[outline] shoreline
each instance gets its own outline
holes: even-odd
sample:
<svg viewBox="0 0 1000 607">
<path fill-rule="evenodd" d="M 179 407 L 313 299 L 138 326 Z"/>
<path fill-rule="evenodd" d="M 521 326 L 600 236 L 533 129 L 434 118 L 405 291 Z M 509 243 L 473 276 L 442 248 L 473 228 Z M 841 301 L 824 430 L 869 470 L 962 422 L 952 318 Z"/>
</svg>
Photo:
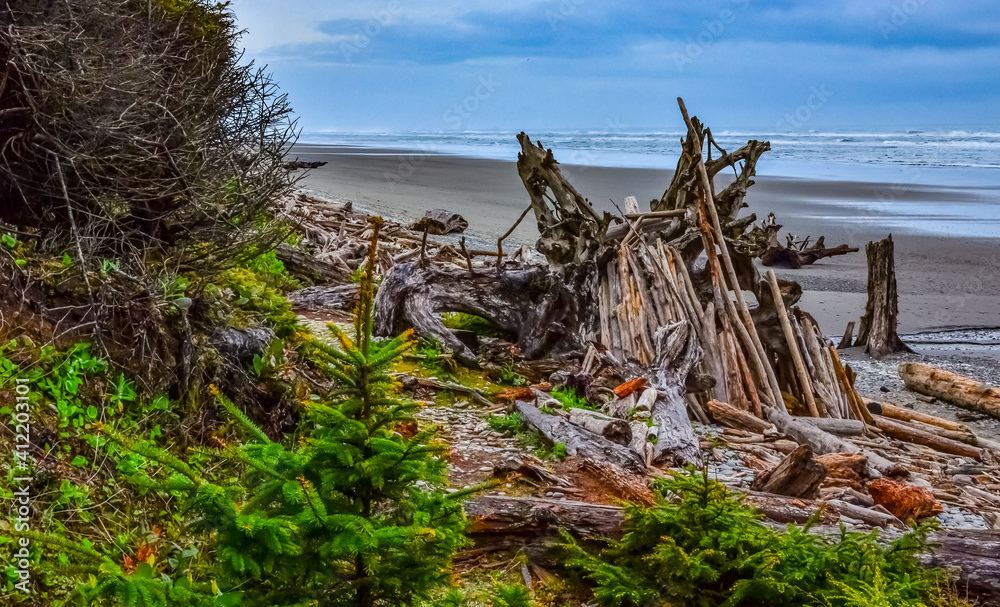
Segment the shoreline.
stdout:
<svg viewBox="0 0 1000 607">
<path fill-rule="evenodd" d="M 803 284 L 802 308 L 814 315 L 826 335 L 840 337 L 848 320 L 855 320 L 865 311 L 867 271 L 863 245 L 892 233 L 895 242 L 901 334 L 968 327 L 1000 327 L 1000 313 L 995 294 L 1000 292 L 1000 188 L 890 184 L 758 176 L 745 201 L 750 205 L 743 213 L 756 213 L 759 221 L 773 211 L 786 234 L 825 236 L 829 247 L 844 243 L 863 249 L 858 253 L 824 260 L 800 270 L 779 270 L 777 275 Z M 360 208 L 402 221 L 415 221 L 429 208 L 444 208 L 461 214 L 469 221 L 468 238 L 491 248 L 529 203 L 514 162 L 400 150 L 300 144 L 289 152 L 291 159 L 328 161 L 328 165 L 307 172 L 298 185 L 327 197 L 352 201 Z M 661 197 L 673 174 L 672 170 L 588 166 L 561 164 L 564 175 L 597 209 L 617 213 L 609 198 L 620 204 L 625 196 L 635 195 L 644 209 L 650 199 Z M 506 242 L 533 245 L 538 236 L 535 225 L 527 218 Z M 717 177 L 717 187 L 724 187 L 725 181 Z"/>
</svg>

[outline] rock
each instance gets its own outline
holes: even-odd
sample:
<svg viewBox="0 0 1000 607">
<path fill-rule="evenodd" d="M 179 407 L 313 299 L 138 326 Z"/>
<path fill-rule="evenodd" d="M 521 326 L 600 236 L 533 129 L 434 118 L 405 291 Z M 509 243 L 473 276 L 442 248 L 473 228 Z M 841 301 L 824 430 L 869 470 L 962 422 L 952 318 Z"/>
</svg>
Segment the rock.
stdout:
<svg viewBox="0 0 1000 607">
<path fill-rule="evenodd" d="M 894 515 L 904 521 L 924 518 L 936 515 L 943 511 L 942 505 L 935 498 L 932 492 L 925 488 L 890 480 L 885 478 L 879 478 L 868 483 L 868 489 L 875 503 L 884 507 Z"/>
</svg>

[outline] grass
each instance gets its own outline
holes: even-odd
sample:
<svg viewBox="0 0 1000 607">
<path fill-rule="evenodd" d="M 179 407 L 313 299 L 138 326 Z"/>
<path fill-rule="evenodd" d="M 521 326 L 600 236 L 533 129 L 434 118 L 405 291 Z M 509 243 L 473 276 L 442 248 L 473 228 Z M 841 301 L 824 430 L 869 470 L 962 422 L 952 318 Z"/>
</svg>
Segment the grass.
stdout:
<svg viewBox="0 0 1000 607">
<path fill-rule="evenodd" d="M 509 413 L 511 414 L 490 417 L 487 422 L 493 431 L 504 434 L 507 433 L 514 435 L 524 431 L 526 427 L 523 416 L 519 413 Z"/>
<path fill-rule="evenodd" d="M 595 406 L 589 404 L 585 397 L 579 394 L 575 389 L 567 387 L 557 387 L 550 392 L 551 397 L 560 402 L 566 410 L 576 408 L 594 411 L 599 409 Z"/>
<path fill-rule="evenodd" d="M 466 313 L 456 312 L 443 314 L 441 318 L 443 324 L 449 329 L 467 331 L 471 332 L 479 336 L 499 338 L 506 337 L 504 331 L 490 321 L 481 317 Z"/>
</svg>

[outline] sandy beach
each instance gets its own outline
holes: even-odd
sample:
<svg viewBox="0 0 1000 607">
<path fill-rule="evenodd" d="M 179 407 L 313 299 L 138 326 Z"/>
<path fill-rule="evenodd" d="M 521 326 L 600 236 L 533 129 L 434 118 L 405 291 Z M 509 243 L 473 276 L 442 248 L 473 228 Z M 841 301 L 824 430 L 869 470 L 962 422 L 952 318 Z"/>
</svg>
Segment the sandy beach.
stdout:
<svg viewBox="0 0 1000 607">
<path fill-rule="evenodd" d="M 1000 312 L 996 295 L 1000 290 L 1000 189 L 816 180 L 760 176 L 747 195 L 748 210 L 761 218 L 774 211 L 780 224 L 799 237 L 825 235 L 829 247 L 844 243 L 863 248 L 860 253 L 824 260 L 803 270 L 779 271 L 779 275 L 800 282 L 806 291 L 801 306 L 816 317 L 827 335 L 840 335 L 848 321 L 857 319 L 864 311 L 866 278 L 864 244 L 892 233 L 895 242 L 901 333 L 911 333 L 954 328 L 1000 326 Z M 328 197 L 353 201 L 357 207 L 396 219 L 414 220 L 431 208 L 444 208 L 461 214 L 471 223 L 467 233 L 486 246 L 509 228 L 529 201 L 513 162 L 396 150 L 299 145 L 289 155 L 305 161 L 320 160 L 330 164 L 307 173 L 299 185 Z M 563 173 L 597 208 L 615 212 L 611 199 L 620 204 L 625 196 L 635 195 L 643 206 L 662 195 L 673 173 L 667 170 L 562 165 Z M 526 219 L 509 240 L 533 246 L 538 233 L 532 221 Z M 726 179 L 719 176 L 716 187 L 723 187 Z"/>
</svg>

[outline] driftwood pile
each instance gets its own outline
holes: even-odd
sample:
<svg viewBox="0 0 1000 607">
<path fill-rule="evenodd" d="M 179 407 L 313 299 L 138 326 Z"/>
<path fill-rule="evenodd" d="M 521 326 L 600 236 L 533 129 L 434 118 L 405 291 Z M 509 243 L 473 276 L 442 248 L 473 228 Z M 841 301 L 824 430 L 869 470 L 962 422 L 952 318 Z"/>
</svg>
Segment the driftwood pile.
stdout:
<svg viewBox="0 0 1000 607">
<path fill-rule="evenodd" d="M 510 407 L 552 442 L 564 444 L 570 456 L 623 498 L 648 504 L 652 499 L 646 480 L 666 468 L 713 459 L 717 448 L 696 435 L 690 419 L 724 426 L 722 438 L 758 476 L 747 499 L 775 522 L 804 521 L 822 508 L 826 522 L 839 520 L 880 527 L 902 527 L 907 519 L 934 515 L 946 506 L 981 512 L 990 525 L 1000 518 L 1000 469 L 994 442 L 980 438 L 964 425 L 862 397 L 854 387 L 855 375 L 809 314 L 795 305 L 803 292 L 797 283 L 779 280 L 771 270 L 762 276 L 754 263 L 770 246 L 752 215 L 738 217 L 758 159 L 770 146 L 756 140 L 730 154 L 716 145 L 710 131 L 679 106 L 689 129 L 673 179 L 664 194 L 645 211 L 629 196 L 619 217 L 599 213 L 562 175 L 552 153 L 522 133 L 517 167 L 531 202 L 514 226 L 533 210 L 540 236 L 535 249 L 546 261 L 539 264 L 526 246 L 508 259 L 500 238 L 496 251 L 470 250 L 429 237 L 433 232 L 462 231 L 467 224 L 438 209 L 409 228 L 388 221 L 377 260 L 384 279 L 376 299 L 375 333 L 391 336 L 406 328 L 436 339 L 470 367 L 482 364 L 473 344 L 444 327 L 441 312 L 462 312 L 486 318 L 510 336 L 509 352 L 522 359 L 548 361 L 551 386 L 569 385 L 602 406 L 600 412 L 567 410 L 536 387 L 517 389 Z M 320 284 L 292 297 L 301 308 L 346 307 L 353 297 L 349 277 L 363 256 L 367 217 L 349 206 L 300 195 L 286 205 L 285 214 L 299 223 L 316 251 L 311 256 L 289 248 L 278 253 L 295 272 L 308 275 L 311 265 Z M 470 506 L 485 545 L 537 544 L 536 529 L 565 521 L 569 529 L 585 533 L 592 527 L 615 528 L 618 510 L 586 503 L 491 497 Z M 872 310 L 872 319 L 888 309 L 892 322 L 874 321 L 879 334 L 895 334 L 895 284 Z M 983 571 L 1000 571 L 1000 554 L 974 556 Z M 717 193 L 714 180 L 726 169 L 733 170 L 733 181 Z M 976 582 L 968 570 L 964 579 L 997 594 L 995 579 Z M 941 376 L 930 376 L 923 391 L 939 395 Z M 968 399 L 981 404 L 983 396 L 970 385 Z M 891 277 L 891 243 L 888 265 L 881 275 Z M 967 563 L 954 554 L 943 562 Z M 806 242 L 794 250 L 808 255 Z"/>
</svg>

